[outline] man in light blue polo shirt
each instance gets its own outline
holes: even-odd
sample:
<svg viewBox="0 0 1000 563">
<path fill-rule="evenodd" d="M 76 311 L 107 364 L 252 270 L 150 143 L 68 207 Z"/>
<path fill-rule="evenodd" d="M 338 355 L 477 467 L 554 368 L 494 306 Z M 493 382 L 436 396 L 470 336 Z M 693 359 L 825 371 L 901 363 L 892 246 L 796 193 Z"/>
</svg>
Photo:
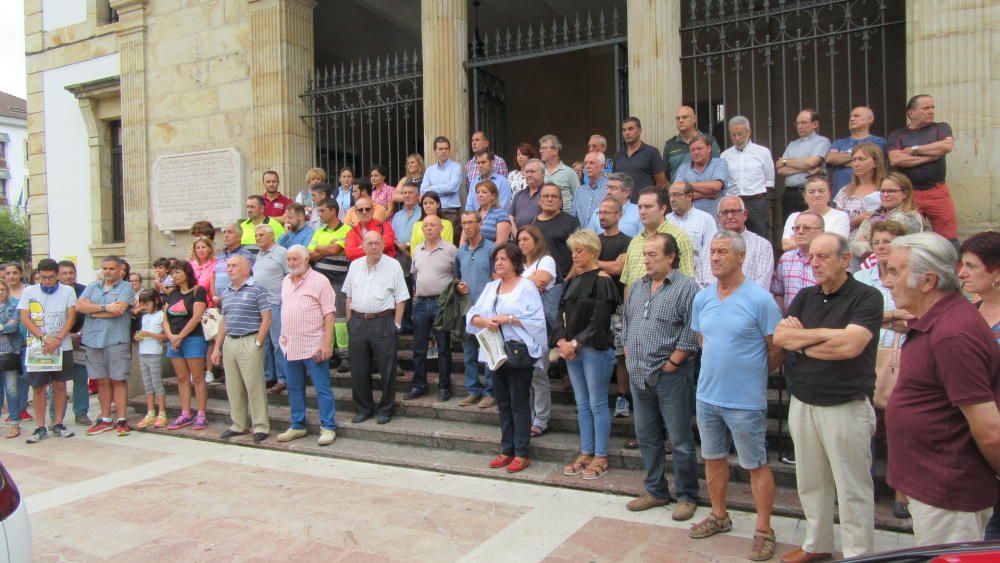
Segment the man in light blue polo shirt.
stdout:
<svg viewBox="0 0 1000 563">
<path fill-rule="evenodd" d="M 473 156 L 479 171 L 479 176 L 469 186 L 469 191 L 465 209 L 469 211 L 479 211 L 479 203 L 475 191 L 475 186 L 480 182 L 486 180 L 490 180 L 497 186 L 499 197 L 499 205 L 504 211 L 508 211 L 512 194 L 510 184 L 506 177 L 497 173 L 494 169 L 494 154 L 489 151 L 482 151 Z"/>
<path fill-rule="evenodd" d="M 597 212 L 601 201 L 607 196 L 607 178 L 604 174 L 604 166 L 606 158 L 602 152 L 589 152 L 584 159 L 585 179 L 589 180 L 577 188 L 570 213 L 579 219 L 582 223 L 586 221 Z"/>
<path fill-rule="evenodd" d="M 694 208 L 709 214 L 714 218 L 717 217 L 718 203 L 729 180 L 728 164 L 724 159 L 713 156 L 712 144 L 715 140 L 698 132 L 689 142 L 690 160 L 681 164 L 676 172 L 676 176 L 673 185 L 682 185 L 690 183 L 694 191 Z"/>
<path fill-rule="evenodd" d="M 791 213 L 805 211 L 806 205 L 803 194 L 807 176 L 813 173 L 821 171 L 831 144 L 829 139 L 817 133 L 819 125 L 819 114 L 815 110 L 807 108 L 802 110 L 796 117 L 795 125 L 799 138 L 789 143 L 782 156 L 775 163 L 775 174 L 785 177 L 785 186 L 782 198 L 782 225 Z"/>
<path fill-rule="evenodd" d="M 633 189 L 633 179 L 626 173 L 617 172 L 610 174 L 607 178 L 607 190 L 606 197 L 614 199 L 621 205 L 622 215 L 618 226 L 621 232 L 630 237 L 636 236 L 643 228 L 639 215 L 637 205 L 630 202 L 630 194 Z M 603 234 L 604 230 L 601 226 L 598 214 L 599 209 L 594 212 L 585 228 L 595 231 L 598 235 Z"/>
</svg>

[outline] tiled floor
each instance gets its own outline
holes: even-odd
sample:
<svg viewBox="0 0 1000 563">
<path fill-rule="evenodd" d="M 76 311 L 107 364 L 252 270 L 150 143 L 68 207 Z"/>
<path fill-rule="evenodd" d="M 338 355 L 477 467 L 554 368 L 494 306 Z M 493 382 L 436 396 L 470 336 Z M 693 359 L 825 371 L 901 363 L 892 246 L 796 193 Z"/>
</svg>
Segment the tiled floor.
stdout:
<svg viewBox="0 0 1000 563">
<path fill-rule="evenodd" d="M 635 514 L 625 510 L 626 497 L 583 491 L 446 474 L 173 438 L 136 432 L 123 439 L 111 434 L 48 440 L 30 447 L 21 440 L 0 442 L 0 456 L 22 490 L 32 514 L 36 561 L 379 561 L 396 560 L 451 561 L 736 561 L 743 559 L 754 525 L 753 514 L 734 514 L 734 532 L 707 540 L 691 541 L 686 532 L 689 523 L 672 522 L 668 508 Z M 775 517 L 780 555 L 803 538 L 799 520 Z M 879 549 L 901 548 L 912 542 L 912 536 L 876 531 Z M 705 517 L 708 509 L 700 507 L 694 519 Z"/>
</svg>

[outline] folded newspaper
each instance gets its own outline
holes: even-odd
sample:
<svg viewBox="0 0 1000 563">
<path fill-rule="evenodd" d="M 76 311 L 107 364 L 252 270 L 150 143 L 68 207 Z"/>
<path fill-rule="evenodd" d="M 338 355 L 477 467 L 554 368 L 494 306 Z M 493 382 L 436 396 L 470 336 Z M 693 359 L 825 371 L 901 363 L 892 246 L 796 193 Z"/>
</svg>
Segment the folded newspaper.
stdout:
<svg viewBox="0 0 1000 563">
<path fill-rule="evenodd" d="M 480 347 L 485 353 L 487 366 L 490 370 L 495 371 L 504 364 L 507 359 L 504 346 L 504 342 L 499 331 L 495 331 L 487 329 L 482 329 L 475 335 Z"/>
<path fill-rule="evenodd" d="M 26 372 L 46 372 L 61 371 L 63 366 L 63 354 L 61 349 L 57 349 L 53 354 L 46 354 L 40 342 L 36 339 L 32 338 L 33 343 L 28 345 L 26 349 Z"/>
</svg>

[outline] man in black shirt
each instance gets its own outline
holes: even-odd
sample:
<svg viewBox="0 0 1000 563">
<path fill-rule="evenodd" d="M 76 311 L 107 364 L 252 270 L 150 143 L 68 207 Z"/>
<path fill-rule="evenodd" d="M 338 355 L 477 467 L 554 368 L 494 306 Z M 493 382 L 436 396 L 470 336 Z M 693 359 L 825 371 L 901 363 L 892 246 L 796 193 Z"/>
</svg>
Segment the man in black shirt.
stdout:
<svg viewBox="0 0 1000 563">
<path fill-rule="evenodd" d="M 532 223 L 542 232 L 551 256 L 556 263 L 558 272 L 557 283 L 565 278 L 572 267 L 572 257 L 566 241 L 570 234 L 579 228 L 579 222 L 576 217 L 562 211 L 562 200 L 560 187 L 553 183 L 546 183 L 541 187 L 539 202 L 541 211 Z"/>
<path fill-rule="evenodd" d="M 875 428 L 875 414 L 870 399 L 874 391 L 877 339 L 883 316 L 883 299 L 879 291 L 854 279 L 847 271 L 851 258 L 847 239 L 831 232 L 816 236 L 810 246 L 810 259 L 818 285 L 805 288 L 796 295 L 774 333 L 774 343 L 786 350 L 785 375 L 791 397 L 788 418 L 790 432 L 794 442 L 798 491 L 807 522 L 805 541 L 800 549 L 785 555 L 781 560 L 791 562 L 810 561 L 829 556 L 834 546 L 833 530 L 834 494 L 839 505 L 843 552 L 846 559 L 873 551 L 874 512 L 870 441 Z"/>
<path fill-rule="evenodd" d="M 604 231 L 599 237 L 601 244 L 601 250 L 598 260 L 598 267 L 612 276 L 622 293 L 624 293 L 624 286 L 619 279 L 626 259 L 627 251 L 631 238 L 620 231 L 619 222 L 622 216 L 622 204 L 613 198 L 609 197 L 601 202 L 598 212 L 600 226 Z M 618 394 L 615 405 L 614 416 L 618 418 L 628 417 L 630 413 L 631 398 L 627 371 L 625 366 L 624 349 L 624 341 L 621 322 L 621 307 L 612 316 L 612 331 L 614 336 L 616 360 L 615 373 L 617 378 Z"/>
<path fill-rule="evenodd" d="M 663 159 L 656 148 L 641 141 L 641 123 L 638 118 L 631 116 L 622 121 L 622 136 L 626 145 L 614 158 L 614 172 L 626 173 L 633 179 L 634 187 L 631 194 L 631 203 L 637 203 L 641 189 L 654 186 L 661 189 L 665 189 L 667 184 Z"/>
<path fill-rule="evenodd" d="M 85 364 L 74 362 L 73 371 L 73 381 L 72 402 L 76 423 L 83 426 L 90 426 L 94 422 L 88 417 L 89 403 L 88 376 Z M 86 286 L 77 282 L 77 270 L 75 264 L 68 260 L 63 260 L 58 263 L 58 277 L 61 284 L 73 287 L 78 299 L 86 288 Z M 85 315 L 78 315 L 70 333 L 75 350 L 82 350 L 82 345 L 80 341 L 80 333 L 83 327 Z M 54 405 L 51 395 L 53 390 L 50 385 L 49 390 L 50 417 L 55 420 Z"/>
</svg>

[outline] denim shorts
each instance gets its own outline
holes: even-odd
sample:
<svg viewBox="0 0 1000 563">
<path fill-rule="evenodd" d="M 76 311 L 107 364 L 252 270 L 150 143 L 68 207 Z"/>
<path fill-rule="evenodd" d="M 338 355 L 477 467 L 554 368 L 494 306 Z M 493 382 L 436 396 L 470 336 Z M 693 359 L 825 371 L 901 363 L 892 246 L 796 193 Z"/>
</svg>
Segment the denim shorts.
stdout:
<svg viewBox="0 0 1000 563">
<path fill-rule="evenodd" d="M 207 343 L 203 335 L 191 335 L 183 339 L 179 350 L 174 350 L 172 345 L 168 343 L 166 347 L 166 356 L 169 358 L 204 358 L 207 351 Z"/>
<path fill-rule="evenodd" d="M 716 406 L 699 400 L 696 405 L 697 425 L 700 433 L 702 457 L 707 460 L 724 459 L 728 456 L 731 444 L 735 442 L 740 465 L 743 469 L 752 470 L 767 464 L 766 439 L 767 421 L 766 410 L 752 410 L 734 409 Z"/>
</svg>

